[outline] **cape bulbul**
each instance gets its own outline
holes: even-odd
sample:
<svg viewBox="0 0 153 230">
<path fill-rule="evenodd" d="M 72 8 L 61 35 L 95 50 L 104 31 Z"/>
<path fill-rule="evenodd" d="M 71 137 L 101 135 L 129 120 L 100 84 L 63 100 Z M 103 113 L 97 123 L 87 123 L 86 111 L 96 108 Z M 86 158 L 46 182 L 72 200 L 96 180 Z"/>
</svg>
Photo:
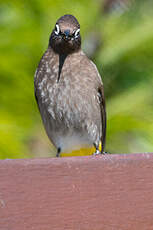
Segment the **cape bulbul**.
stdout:
<svg viewBox="0 0 153 230">
<path fill-rule="evenodd" d="M 41 59 L 36 72 L 34 82 L 35 90 L 35 94 L 39 109 L 47 135 L 57 149 L 57 156 L 59 156 L 61 152 L 69 152 L 78 150 L 81 148 L 95 147 L 95 151 L 93 153 L 98 154 L 104 152 L 106 129 L 106 119 L 105 104 L 103 83 L 102 82 L 101 77 L 95 65 L 85 54 L 81 49 L 80 25 L 75 17 L 71 15 L 64 15 L 58 19 L 52 32 L 49 40 L 49 44 L 48 48 Z"/>
</svg>

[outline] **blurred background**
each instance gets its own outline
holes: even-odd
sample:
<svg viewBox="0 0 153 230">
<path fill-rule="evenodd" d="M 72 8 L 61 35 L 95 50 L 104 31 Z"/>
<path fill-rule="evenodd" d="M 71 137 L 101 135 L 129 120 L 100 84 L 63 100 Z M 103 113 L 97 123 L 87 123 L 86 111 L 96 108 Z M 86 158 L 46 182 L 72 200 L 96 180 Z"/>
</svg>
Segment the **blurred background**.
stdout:
<svg viewBox="0 0 153 230">
<path fill-rule="evenodd" d="M 11 158 L 42 157 L 55 156 L 55 150 L 50 143 L 44 130 L 34 97 L 33 77 L 39 61 L 41 57 L 48 45 L 49 36 L 57 19 L 64 14 L 71 14 L 75 15 L 81 25 L 82 47 L 85 52 L 96 64 L 103 79 L 105 91 L 107 111 L 107 128 L 106 151 L 113 153 L 122 153 L 149 152 L 153 151 L 153 1 L 151 0 L 88 0 L 42 0 L 15 0 L 11 1 L 7 0 L 1 0 L 0 5 L 0 159 Z"/>
</svg>

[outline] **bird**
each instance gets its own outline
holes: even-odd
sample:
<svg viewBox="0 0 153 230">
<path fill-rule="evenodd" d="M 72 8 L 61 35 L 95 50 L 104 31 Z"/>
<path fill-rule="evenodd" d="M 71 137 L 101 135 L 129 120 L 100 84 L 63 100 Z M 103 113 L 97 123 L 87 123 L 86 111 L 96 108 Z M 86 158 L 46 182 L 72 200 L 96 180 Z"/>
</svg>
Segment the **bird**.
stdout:
<svg viewBox="0 0 153 230">
<path fill-rule="evenodd" d="M 80 25 L 76 17 L 70 14 L 63 15 L 56 21 L 55 26 L 50 35 L 48 47 L 41 59 L 35 73 L 34 82 L 35 96 L 41 116 L 46 132 L 50 140 L 57 150 L 56 156 L 59 157 L 63 153 L 70 153 L 88 149 L 92 149 L 94 155 L 100 154 L 104 153 L 106 134 L 106 111 L 103 82 L 95 64 L 86 56 L 81 47 Z"/>
</svg>

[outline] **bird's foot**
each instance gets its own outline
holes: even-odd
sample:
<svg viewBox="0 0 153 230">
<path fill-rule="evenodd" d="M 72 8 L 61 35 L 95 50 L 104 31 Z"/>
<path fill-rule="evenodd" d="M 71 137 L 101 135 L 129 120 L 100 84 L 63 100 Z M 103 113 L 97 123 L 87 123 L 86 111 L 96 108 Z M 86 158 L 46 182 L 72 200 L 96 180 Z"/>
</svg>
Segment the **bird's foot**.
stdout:
<svg viewBox="0 0 153 230">
<path fill-rule="evenodd" d="M 101 154 L 101 153 L 97 148 L 96 150 L 93 154 L 93 155 L 97 155 Z"/>
<path fill-rule="evenodd" d="M 61 149 L 62 148 L 58 148 L 57 151 L 56 157 L 60 157 Z"/>
<path fill-rule="evenodd" d="M 104 155 L 110 154 L 107 152 L 102 152 L 103 156 Z"/>
<path fill-rule="evenodd" d="M 93 154 L 94 155 L 101 155 L 99 154 L 105 155 L 110 153 L 106 152 L 101 152 L 97 149 Z"/>
</svg>

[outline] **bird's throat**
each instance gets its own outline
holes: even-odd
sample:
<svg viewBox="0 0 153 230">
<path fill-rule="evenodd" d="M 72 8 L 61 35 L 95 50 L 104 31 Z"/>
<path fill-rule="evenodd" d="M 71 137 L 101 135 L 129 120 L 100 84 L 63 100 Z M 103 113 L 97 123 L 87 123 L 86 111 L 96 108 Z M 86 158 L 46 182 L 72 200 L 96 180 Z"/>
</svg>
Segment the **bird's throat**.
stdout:
<svg viewBox="0 0 153 230">
<path fill-rule="evenodd" d="M 67 56 L 67 54 L 59 54 L 59 66 L 58 75 L 57 82 L 59 82 L 62 69 L 63 66 L 66 58 Z"/>
</svg>

